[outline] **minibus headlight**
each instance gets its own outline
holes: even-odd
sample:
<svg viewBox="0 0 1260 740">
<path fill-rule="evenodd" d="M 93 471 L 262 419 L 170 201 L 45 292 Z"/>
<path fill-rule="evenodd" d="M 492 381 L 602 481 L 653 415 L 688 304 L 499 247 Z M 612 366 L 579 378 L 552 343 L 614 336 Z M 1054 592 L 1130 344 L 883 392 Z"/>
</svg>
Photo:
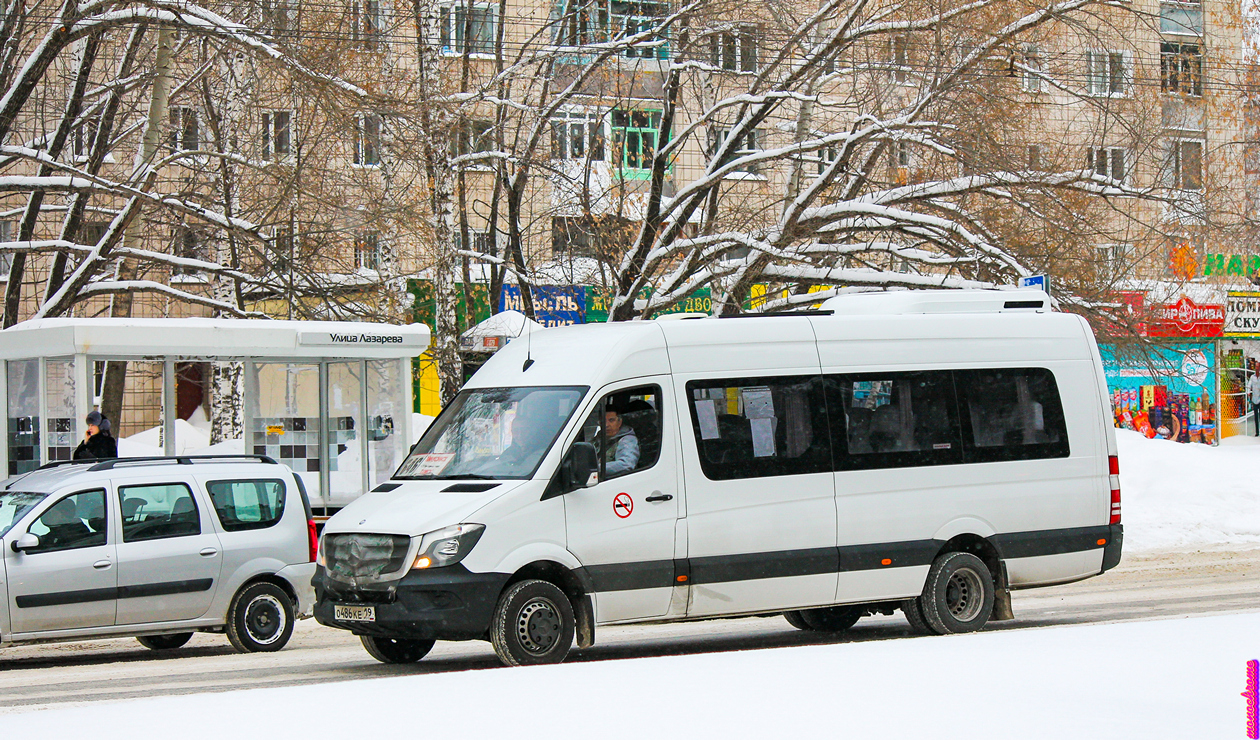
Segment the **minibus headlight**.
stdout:
<svg viewBox="0 0 1260 740">
<path fill-rule="evenodd" d="M 422 535 L 420 546 L 412 566 L 413 569 L 425 569 L 452 565 L 462 560 L 479 540 L 485 528 L 483 524 L 472 524 L 466 523 L 448 527 Z"/>
</svg>

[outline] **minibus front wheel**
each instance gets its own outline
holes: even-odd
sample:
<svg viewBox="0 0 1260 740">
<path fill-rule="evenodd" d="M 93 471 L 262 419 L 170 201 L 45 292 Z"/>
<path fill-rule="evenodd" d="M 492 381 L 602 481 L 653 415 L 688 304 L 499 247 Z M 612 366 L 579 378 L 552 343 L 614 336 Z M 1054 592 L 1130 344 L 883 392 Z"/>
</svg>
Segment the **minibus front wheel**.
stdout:
<svg viewBox="0 0 1260 740">
<path fill-rule="evenodd" d="M 547 581 L 532 579 L 512 584 L 502 594 L 495 608 L 490 631 L 491 642 L 497 655 L 504 664 L 511 666 L 549 664 L 562 662 L 571 650 L 575 633 L 575 616 L 569 597 L 557 586 Z"/>
<path fill-rule="evenodd" d="M 860 605 L 828 607 L 787 612 L 783 615 L 792 626 L 805 631 L 828 632 L 842 632 L 853 626 L 865 613 L 865 607 Z"/>
</svg>

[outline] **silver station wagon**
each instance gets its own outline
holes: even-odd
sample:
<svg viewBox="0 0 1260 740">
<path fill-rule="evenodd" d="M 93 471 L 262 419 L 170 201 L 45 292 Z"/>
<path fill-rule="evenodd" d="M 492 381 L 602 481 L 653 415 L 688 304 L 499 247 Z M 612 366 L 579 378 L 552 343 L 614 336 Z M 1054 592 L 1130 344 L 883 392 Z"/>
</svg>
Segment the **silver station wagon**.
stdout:
<svg viewBox="0 0 1260 740">
<path fill-rule="evenodd" d="M 295 620 L 312 612 L 316 538 L 308 497 L 299 478 L 286 467 L 260 455 L 212 457 L 129 458 L 55 463 L 0 483 L 0 644 L 134 636 L 149 649 L 173 649 L 184 645 L 195 631 L 226 632 L 233 646 L 244 653 L 281 650 L 291 636 Z"/>
</svg>

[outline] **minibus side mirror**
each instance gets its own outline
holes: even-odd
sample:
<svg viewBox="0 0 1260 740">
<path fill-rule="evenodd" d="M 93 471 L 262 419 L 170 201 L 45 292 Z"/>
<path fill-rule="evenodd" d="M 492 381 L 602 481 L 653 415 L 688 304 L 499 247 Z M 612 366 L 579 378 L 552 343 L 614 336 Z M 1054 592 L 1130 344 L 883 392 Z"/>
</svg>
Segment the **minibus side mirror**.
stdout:
<svg viewBox="0 0 1260 740">
<path fill-rule="evenodd" d="M 22 553 L 28 550 L 32 550 L 37 549 L 40 545 L 40 540 L 38 536 L 29 532 L 22 535 L 12 543 L 12 548 L 14 552 Z"/>
<path fill-rule="evenodd" d="M 598 456 L 593 444 L 576 441 L 566 454 L 542 498 L 544 500 L 576 490 L 592 486 L 598 482 Z"/>
</svg>

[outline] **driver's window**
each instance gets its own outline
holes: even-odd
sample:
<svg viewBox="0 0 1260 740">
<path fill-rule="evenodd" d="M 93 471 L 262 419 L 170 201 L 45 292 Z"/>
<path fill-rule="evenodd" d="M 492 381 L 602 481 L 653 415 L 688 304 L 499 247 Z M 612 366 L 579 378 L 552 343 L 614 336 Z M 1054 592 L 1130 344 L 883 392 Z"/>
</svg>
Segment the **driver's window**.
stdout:
<svg viewBox="0 0 1260 740">
<path fill-rule="evenodd" d="M 585 421 L 577 441 L 595 445 L 600 465 L 600 481 L 607 480 L 650 468 L 655 465 L 660 456 L 662 420 L 660 387 L 655 384 L 616 391 L 603 397 Z"/>
<path fill-rule="evenodd" d="M 85 548 L 106 545 L 106 526 L 105 493 L 102 489 L 78 493 L 65 497 L 46 510 L 29 528 L 28 532 L 39 537 L 39 546 L 24 551 L 28 554 Z"/>
</svg>

